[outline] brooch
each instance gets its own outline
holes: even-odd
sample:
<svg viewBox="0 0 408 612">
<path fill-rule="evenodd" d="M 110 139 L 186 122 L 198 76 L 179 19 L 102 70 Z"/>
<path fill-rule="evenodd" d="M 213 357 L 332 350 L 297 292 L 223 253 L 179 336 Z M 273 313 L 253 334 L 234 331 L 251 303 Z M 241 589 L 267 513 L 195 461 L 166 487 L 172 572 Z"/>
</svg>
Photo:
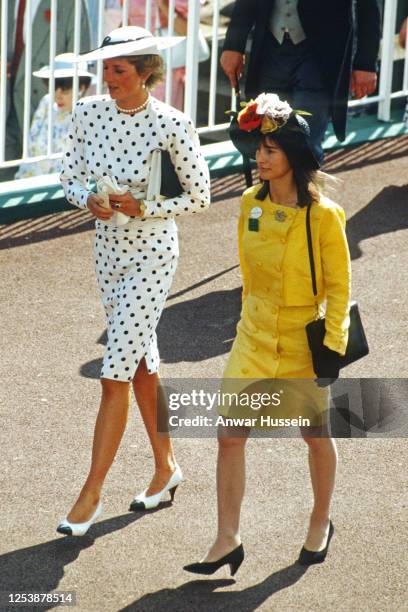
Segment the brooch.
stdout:
<svg viewBox="0 0 408 612">
<path fill-rule="evenodd" d="M 275 213 L 275 220 L 279 222 L 283 222 L 286 220 L 287 216 L 287 214 L 282 210 L 277 210 Z"/>
</svg>

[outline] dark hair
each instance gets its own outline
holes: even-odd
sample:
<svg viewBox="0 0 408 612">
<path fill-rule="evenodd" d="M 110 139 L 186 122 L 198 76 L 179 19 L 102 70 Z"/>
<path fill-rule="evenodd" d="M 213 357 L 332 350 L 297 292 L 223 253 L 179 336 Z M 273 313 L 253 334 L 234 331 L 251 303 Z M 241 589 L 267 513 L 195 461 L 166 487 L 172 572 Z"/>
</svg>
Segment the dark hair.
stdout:
<svg viewBox="0 0 408 612">
<path fill-rule="evenodd" d="M 319 200 L 319 186 L 318 171 L 307 163 L 307 157 L 302 154 L 302 150 L 299 146 L 298 142 L 291 142 L 291 139 L 282 134 L 269 133 L 262 136 L 259 141 L 258 147 L 269 139 L 273 140 L 282 150 L 285 154 L 292 169 L 298 195 L 298 206 L 303 207 L 307 206 L 312 203 Z M 255 197 L 261 200 L 265 198 L 269 190 L 269 181 L 264 181 L 261 188 Z"/>
<path fill-rule="evenodd" d="M 55 89 L 60 88 L 64 91 L 68 90 L 73 89 L 73 77 L 65 77 L 63 78 L 55 78 Z M 83 87 L 87 90 L 91 83 L 91 77 L 85 76 L 79 76 L 79 88 Z M 47 88 L 49 84 L 49 79 L 42 79 Z"/>
<path fill-rule="evenodd" d="M 163 80 L 164 76 L 164 63 L 162 57 L 158 55 L 148 54 L 149 55 L 125 56 L 121 58 L 127 60 L 130 64 L 134 66 L 138 74 L 142 76 L 151 71 L 151 73 L 145 83 L 147 89 L 152 89 L 155 85 Z"/>
</svg>

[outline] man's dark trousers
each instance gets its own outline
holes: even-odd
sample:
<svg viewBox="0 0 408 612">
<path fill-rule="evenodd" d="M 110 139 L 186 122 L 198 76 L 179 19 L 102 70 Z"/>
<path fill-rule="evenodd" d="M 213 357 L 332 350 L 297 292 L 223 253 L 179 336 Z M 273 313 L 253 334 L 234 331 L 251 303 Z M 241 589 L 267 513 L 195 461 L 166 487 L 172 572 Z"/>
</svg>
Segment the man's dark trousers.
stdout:
<svg viewBox="0 0 408 612">
<path fill-rule="evenodd" d="M 294 109 L 310 112 L 312 116 L 305 116 L 311 130 L 311 141 L 314 147 L 316 156 L 323 163 L 323 153 L 322 144 L 330 117 L 330 96 L 323 82 L 320 69 L 308 42 L 307 39 L 296 45 L 291 41 L 289 35 L 285 35 L 282 45 L 276 40 L 272 33 L 268 33 L 265 38 L 264 45 L 263 61 L 260 67 L 258 84 L 259 92 L 277 93 L 281 99 L 287 100 Z"/>
</svg>

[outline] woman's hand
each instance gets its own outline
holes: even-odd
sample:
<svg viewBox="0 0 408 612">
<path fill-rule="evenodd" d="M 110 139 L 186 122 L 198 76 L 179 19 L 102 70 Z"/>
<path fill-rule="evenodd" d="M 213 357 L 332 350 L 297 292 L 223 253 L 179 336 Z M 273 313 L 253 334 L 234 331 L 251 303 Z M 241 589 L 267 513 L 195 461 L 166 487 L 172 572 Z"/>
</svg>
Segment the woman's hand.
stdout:
<svg viewBox="0 0 408 612">
<path fill-rule="evenodd" d="M 130 192 L 126 192 L 126 193 L 122 195 L 116 194 L 109 194 L 109 199 L 111 207 L 115 210 L 124 214 L 128 216 L 134 216 L 138 217 L 142 216 L 142 212 L 140 209 L 141 201 L 136 199 L 132 196 Z"/>
<path fill-rule="evenodd" d="M 104 206 L 104 200 L 100 197 L 94 194 L 93 194 L 88 197 L 87 202 L 87 207 L 91 214 L 97 218 L 101 220 L 107 220 L 111 218 L 113 214 L 113 210 Z"/>
</svg>

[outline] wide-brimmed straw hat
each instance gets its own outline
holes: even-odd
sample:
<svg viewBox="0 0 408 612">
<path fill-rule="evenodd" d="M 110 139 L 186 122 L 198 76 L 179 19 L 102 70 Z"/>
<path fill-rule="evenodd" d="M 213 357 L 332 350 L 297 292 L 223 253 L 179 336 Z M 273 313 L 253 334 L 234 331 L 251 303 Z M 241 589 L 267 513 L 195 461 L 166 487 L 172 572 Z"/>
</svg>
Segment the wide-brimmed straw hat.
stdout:
<svg viewBox="0 0 408 612">
<path fill-rule="evenodd" d="M 251 100 L 239 113 L 233 113 L 233 118 L 229 131 L 231 139 L 234 145 L 244 156 L 255 159 L 261 138 L 265 136 L 270 136 L 290 154 L 292 160 L 297 159 L 306 167 L 317 170 L 320 166 L 316 152 L 310 138 L 310 128 L 304 116 L 311 115 L 303 111 L 294 111 L 286 101 L 281 101 L 276 94 L 268 93 L 262 93 L 255 100 Z"/>
<path fill-rule="evenodd" d="M 64 53 L 55 57 L 53 73 L 51 67 L 48 65 L 42 67 L 32 73 L 34 76 L 45 79 L 50 79 L 53 74 L 55 79 L 62 78 L 73 78 L 75 75 L 75 63 L 78 63 L 77 72 L 78 77 L 89 77 L 93 80 L 95 80 L 95 75 L 87 70 L 87 62 L 83 61 L 79 63 L 73 61 L 76 57 L 74 53 Z"/>
<path fill-rule="evenodd" d="M 121 56 L 156 55 L 160 55 L 160 51 L 173 47 L 183 41 L 185 37 L 176 36 L 158 37 L 153 35 L 149 30 L 136 26 L 127 26 L 115 29 L 108 34 L 104 39 L 101 46 L 89 52 L 78 55 L 76 61 L 92 61 L 108 59 Z"/>
</svg>

